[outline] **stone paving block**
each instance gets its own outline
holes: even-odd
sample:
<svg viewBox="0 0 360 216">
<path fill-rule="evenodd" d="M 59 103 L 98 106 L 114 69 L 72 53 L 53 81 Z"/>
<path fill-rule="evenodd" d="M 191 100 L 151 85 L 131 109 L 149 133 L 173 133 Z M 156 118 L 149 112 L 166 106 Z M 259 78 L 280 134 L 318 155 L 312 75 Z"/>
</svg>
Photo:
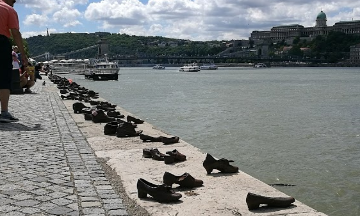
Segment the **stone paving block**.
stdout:
<svg viewBox="0 0 360 216">
<path fill-rule="evenodd" d="M 104 214 L 105 216 L 105 210 L 101 208 L 84 208 L 83 211 L 83 213 L 87 215 L 92 214 Z"/>
<path fill-rule="evenodd" d="M 128 215 L 126 210 L 122 209 L 117 209 L 119 210 L 110 210 L 108 213 L 109 216 L 126 216 Z"/>
<path fill-rule="evenodd" d="M 45 210 L 47 213 L 57 215 L 67 215 L 69 213 L 73 212 L 73 209 L 66 207 L 61 206 L 58 206 L 54 207 L 55 208 Z"/>
<path fill-rule="evenodd" d="M 29 200 L 24 200 L 16 202 L 15 202 L 12 204 L 18 206 L 23 207 L 29 207 L 37 205 L 39 202 L 39 201 L 28 199 Z"/>
<path fill-rule="evenodd" d="M 32 214 L 38 213 L 42 211 L 41 210 L 36 208 L 28 207 L 24 208 L 23 207 L 20 211 L 25 214 L 27 215 Z"/>
<path fill-rule="evenodd" d="M 20 208 L 18 206 L 4 205 L 2 206 L 0 206 L 0 212 L 5 213 L 6 213 L 17 210 Z"/>
<path fill-rule="evenodd" d="M 27 215 L 23 213 L 18 211 L 12 211 L 14 212 L 9 212 L 5 214 L 8 216 L 23 216 Z"/>
</svg>

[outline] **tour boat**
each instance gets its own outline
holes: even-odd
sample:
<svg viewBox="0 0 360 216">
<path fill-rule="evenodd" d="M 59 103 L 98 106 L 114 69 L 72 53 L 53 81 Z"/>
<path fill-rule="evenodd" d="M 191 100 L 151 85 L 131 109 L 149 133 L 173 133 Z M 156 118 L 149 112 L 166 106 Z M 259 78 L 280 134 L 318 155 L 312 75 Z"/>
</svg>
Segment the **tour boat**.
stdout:
<svg viewBox="0 0 360 216">
<path fill-rule="evenodd" d="M 158 65 L 153 66 L 153 69 L 165 69 L 165 66 L 161 65 L 158 64 Z"/>
<path fill-rule="evenodd" d="M 214 64 L 205 64 L 201 66 L 200 65 L 200 70 L 217 70 L 218 68 L 219 67 Z"/>
<path fill-rule="evenodd" d="M 190 64 L 186 65 L 185 65 L 181 67 L 180 67 L 179 71 L 182 72 L 196 72 L 200 71 L 200 67 L 195 63 Z"/>
<path fill-rule="evenodd" d="M 120 68 L 119 67 L 117 63 L 118 62 L 110 62 L 105 56 L 105 60 L 95 60 L 94 63 L 91 68 L 87 69 L 84 74 L 86 79 L 99 80 L 118 80 L 118 76 Z"/>
</svg>

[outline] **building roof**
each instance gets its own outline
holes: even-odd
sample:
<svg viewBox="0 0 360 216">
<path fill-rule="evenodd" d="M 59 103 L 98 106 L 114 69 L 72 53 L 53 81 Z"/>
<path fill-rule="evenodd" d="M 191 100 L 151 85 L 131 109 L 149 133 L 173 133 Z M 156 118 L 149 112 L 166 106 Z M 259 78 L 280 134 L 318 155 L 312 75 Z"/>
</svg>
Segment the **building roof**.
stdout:
<svg viewBox="0 0 360 216">
<path fill-rule="evenodd" d="M 320 20 L 326 20 L 326 15 L 322 10 L 317 16 L 317 18 L 315 19 Z"/>
</svg>

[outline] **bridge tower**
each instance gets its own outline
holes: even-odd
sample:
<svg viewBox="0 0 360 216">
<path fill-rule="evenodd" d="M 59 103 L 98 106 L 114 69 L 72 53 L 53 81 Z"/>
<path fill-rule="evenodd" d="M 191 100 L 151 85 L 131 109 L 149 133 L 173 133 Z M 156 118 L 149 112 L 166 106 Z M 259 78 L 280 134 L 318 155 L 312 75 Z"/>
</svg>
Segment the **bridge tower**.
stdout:
<svg viewBox="0 0 360 216">
<path fill-rule="evenodd" d="M 98 57 L 104 57 L 104 55 L 109 53 L 109 45 L 107 40 L 108 39 L 102 38 L 98 41 L 97 45 L 98 43 Z"/>
</svg>

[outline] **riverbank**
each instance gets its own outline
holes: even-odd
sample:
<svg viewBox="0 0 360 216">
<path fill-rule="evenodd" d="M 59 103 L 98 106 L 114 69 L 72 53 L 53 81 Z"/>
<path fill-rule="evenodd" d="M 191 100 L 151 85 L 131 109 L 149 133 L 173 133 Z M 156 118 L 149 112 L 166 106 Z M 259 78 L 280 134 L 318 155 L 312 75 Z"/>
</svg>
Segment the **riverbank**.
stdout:
<svg viewBox="0 0 360 216">
<path fill-rule="evenodd" d="M 112 136 L 107 136 L 103 135 L 103 130 L 104 124 L 95 124 L 89 121 L 85 121 L 83 115 L 77 114 L 73 114 L 72 108 L 73 100 L 64 100 L 63 102 L 76 123 L 99 159 L 105 162 L 108 167 L 115 172 L 121 181 L 124 193 L 138 205 L 142 207 L 152 215 L 251 215 L 259 213 L 263 215 L 285 214 L 302 215 L 325 215 L 303 204 L 297 200 L 291 208 L 281 209 L 277 209 L 261 208 L 255 211 L 249 211 L 245 201 L 248 192 L 257 193 L 266 196 L 286 196 L 286 195 L 272 187 L 252 177 L 241 171 L 232 175 L 215 173 L 207 176 L 205 169 L 201 166 L 206 154 L 183 140 L 176 144 L 168 145 L 164 145 L 160 142 L 150 143 L 144 143 L 138 137 L 126 138 L 119 138 Z M 161 184 L 164 172 L 169 172 L 179 176 L 186 171 L 196 178 L 204 181 L 204 186 L 193 190 L 179 190 L 182 195 L 181 202 L 173 204 L 160 204 L 149 199 L 142 200 L 137 197 L 137 192 L 136 183 L 139 178 L 143 178 L 156 184 Z M 176 149 L 187 156 L 187 161 L 180 163 L 169 165 L 164 164 L 164 162 L 152 160 L 147 158 L 142 158 L 142 148 L 156 148 L 163 152 Z M 143 130 L 145 134 L 155 136 L 176 136 L 176 134 L 168 134 L 146 122 L 138 125 L 138 130 Z M 120 107 L 116 107 L 118 111 L 125 115 L 132 115 Z"/>
</svg>

